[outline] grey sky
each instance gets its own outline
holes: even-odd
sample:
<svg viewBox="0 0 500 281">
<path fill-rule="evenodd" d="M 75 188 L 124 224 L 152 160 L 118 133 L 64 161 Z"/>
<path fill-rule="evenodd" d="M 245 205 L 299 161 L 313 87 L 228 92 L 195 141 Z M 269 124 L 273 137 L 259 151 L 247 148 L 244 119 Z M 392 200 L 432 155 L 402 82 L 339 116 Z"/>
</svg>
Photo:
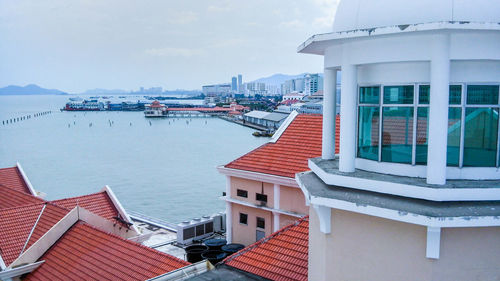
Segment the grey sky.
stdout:
<svg viewBox="0 0 500 281">
<path fill-rule="evenodd" d="M 9 84 L 24 85 L 32 82 L 47 88 L 56 88 L 71 92 L 80 92 L 90 88 L 120 88 L 129 90 L 144 87 L 161 86 L 167 89 L 200 89 L 202 84 L 229 82 L 232 76 L 242 72 L 246 81 L 277 73 L 322 72 L 322 58 L 318 56 L 296 54 L 296 47 L 311 35 L 330 31 L 337 0 L 193 0 L 173 1 L 147 0 L 143 1 L 55 0 L 48 1 L 0 0 L 0 88 Z"/>
</svg>

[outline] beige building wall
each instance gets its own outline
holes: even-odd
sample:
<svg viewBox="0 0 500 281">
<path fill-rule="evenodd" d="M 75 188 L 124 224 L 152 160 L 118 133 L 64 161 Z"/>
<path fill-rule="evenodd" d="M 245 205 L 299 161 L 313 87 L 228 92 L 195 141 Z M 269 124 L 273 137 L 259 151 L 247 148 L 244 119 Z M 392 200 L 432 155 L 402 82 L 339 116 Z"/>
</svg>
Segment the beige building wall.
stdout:
<svg viewBox="0 0 500 281">
<path fill-rule="evenodd" d="M 238 243 L 246 245 L 249 245 L 257 241 L 256 238 L 256 230 L 264 231 L 266 236 L 272 234 L 273 218 L 272 212 L 267 211 L 260 209 L 244 206 L 237 204 L 232 203 L 232 243 Z M 256 224 L 257 220 L 257 216 L 265 219 L 265 228 L 263 229 L 257 228 Z M 239 222 L 240 212 L 248 215 L 247 225 L 242 224 Z"/>
<path fill-rule="evenodd" d="M 279 228 L 285 227 L 286 226 L 290 224 L 295 222 L 301 218 L 297 217 L 291 216 L 280 214 L 280 221 Z"/>
<path fill-rule="evenodd" d="M 266 206 L 273 209 L 274 197 L 274 184 L 258 181 L 250 180 L 242 178 L 235 177 L 231 177 L 231 198 L 251 203 L 252 204 L 259 205 L 262 203 L 256 200 L 256 193 L 262 193 L 262 185 L 264 188 L 264 192 L 267 196 L 267 202 Z M 237 189 L 247 190 L 248 194 L 248 198 L 241 197 L 237 196 Z"/>
<path fill-rule="evenodd" d="M 305 198 L 300 188 L 284 186 L 280 186 L 280 209 L 302 214 L 308 214 L 308 208 L 305 204 Z"/>
<path fill-rule="evenodd" d="M 318 218 L 313 208 L 310 208 L 309 258 L 309 280 L 420 280 L 500 280 L 500 227 L 480 228 L 450 228 L 442 229 L 441 237 L 440 260 L 426 259 L 426 227 L 415 225 L 339 210 L 332 210 L 331 223 L 331 233 L 326 235 L 320 232 Z"/>
</svg>

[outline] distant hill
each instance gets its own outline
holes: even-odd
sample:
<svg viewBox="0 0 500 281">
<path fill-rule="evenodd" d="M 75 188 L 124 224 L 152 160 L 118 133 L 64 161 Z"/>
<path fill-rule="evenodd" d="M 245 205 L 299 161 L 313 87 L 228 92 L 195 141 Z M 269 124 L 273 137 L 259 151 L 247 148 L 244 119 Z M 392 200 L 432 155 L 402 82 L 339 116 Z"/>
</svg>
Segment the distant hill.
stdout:
<svg viewBox="0 0 500 281">
<path fill-rule="evenodd" d="M 2 88 L 0 88 L 0 95 L 66 95 L 68 94 L 64 92 L 56 89 L 48 89 L 42 88 L 37 85 L 33 84 L 30 84 L 23 87 L 19 86 L 12 85 Z"/>
</svg>

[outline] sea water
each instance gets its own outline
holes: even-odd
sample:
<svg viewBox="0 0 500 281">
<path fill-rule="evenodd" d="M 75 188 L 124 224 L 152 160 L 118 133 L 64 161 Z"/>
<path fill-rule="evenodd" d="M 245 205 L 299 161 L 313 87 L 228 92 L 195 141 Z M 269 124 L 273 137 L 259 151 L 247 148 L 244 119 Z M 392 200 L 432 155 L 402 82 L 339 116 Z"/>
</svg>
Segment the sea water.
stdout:
<svg viewBox="0 0 500 281">
<path fill-rule="evenodd" d="M 253 137 L 251 129 L 216 118 L 177 118 L 147 119 L 142 112 L 63 112 L 59 111 L 68 100 L 68 96 L 0 96 L 0 166 L 9 167 L 19 162 L 36 190 L 46 193 L 46 199 L 51 200 L 98 192 L 106 185 L 111 187 L 125 209 L 138 212 L 172 222 L 176 222 L 225 210 L 224 202 L 219 199 L 225 189 L 225 177 L 217 172 L 216 167 L 227 163 L 263 144 L 269 139 Z M 49 114 L 5 125 L 1 124 L 4 120 L 25 116 L 44 111 L 53 111 Z"/>
</svg>

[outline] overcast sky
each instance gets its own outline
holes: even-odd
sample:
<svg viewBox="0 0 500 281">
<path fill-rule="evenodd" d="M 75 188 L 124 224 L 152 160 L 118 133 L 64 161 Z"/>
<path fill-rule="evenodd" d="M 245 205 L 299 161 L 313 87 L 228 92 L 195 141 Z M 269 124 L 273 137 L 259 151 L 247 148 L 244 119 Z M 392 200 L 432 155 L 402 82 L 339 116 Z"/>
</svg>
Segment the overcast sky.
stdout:
<svg viewBox="0 0 500 281">
<path fill-rule="evenodd" d="M 106 1 L 100 0 L 54 0 L 48 1 L 0 0 L 0 87 L 11 85 L 23 85 L 34 83 L 46 88 L 54 88 L 74 93 L 93 88 L 119 89 L 132 90 L 142 86 L 146 87 L 161 86 L 167 89 L 200 89 L 203 84 L 229 82 L 232 76 L 241 73 L 245 82 L 276 73 L 296 74 L 304 72 L 322 72 L 322 57 L 295 53 L 297 46 L 313 34 L 330 32 L 338 0 L 181 0 Z"/>
</svg>

